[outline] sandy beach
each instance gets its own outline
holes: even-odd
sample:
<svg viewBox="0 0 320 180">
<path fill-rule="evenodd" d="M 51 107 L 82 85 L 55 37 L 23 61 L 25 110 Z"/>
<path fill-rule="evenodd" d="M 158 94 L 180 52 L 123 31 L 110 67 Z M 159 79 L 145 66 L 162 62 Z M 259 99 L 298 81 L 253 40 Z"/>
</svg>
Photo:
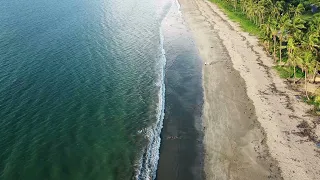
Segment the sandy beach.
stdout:
<svg viewBox="0 0 320 180">
<path fill-rule="evenodd" d="M 315 122 L 315 118 L 305 113 L 311 108 L 296 98 L 299 93 L 288 89 L 286 84 L 272 69 L 272 59 L 266 54 L 256 38 L 242 31 L 236 23 L 230 21 L 217 6 L 206 0 L 179 0 L 183 15 L 194 37 L 198 50 L 203 62 L 203 76 L 204 98 L 203 120 L 205 153 L 204 168 L 206 179 L 216 179 L 220 180 L 227 179 L 288 179 L 293 180 L 320 179 L 320 168 L 319 164 L 320 151 L 310 137 L 301 133 L 307 127 L 312 126 L 313 137 L 319 136 L 319 128 Z"/>
</svg>

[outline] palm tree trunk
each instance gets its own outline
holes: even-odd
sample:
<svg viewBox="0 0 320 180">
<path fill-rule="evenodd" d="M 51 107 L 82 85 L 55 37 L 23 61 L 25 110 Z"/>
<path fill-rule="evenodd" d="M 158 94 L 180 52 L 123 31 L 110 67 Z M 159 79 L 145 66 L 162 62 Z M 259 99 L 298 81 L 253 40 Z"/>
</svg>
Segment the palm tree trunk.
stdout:
<svg viewBox="0 0 320 180">
<path fill-rule="evenodd" d="M 316 77 L 317 77 L 318 71 L 318 62 L 316 62 L 316 65 L 314 69 L 313 80 L 312 84 L 313 83 L 314 85 L 315 81 Z"/>
<path fill-rule="evenodd" d="M 296 69 L 295 65 L 293 66 L 294 70 L 294 84 L 296 84 Z"/>
<path fill-rule="evenodd" d="M 280 46 L 279 51 L 280 65 L 282 62 L 282 47 L 281 49 L 282 43 L 282 37 L 280 37 Z"/>
<path fill-rule="evenodd" d="M 276 37 L 277 36 L 273 35 L 274 47 L 273 51 L 274 61 L 276 61 Z"/>
<path fill-rule="evenodd" d="M 259 23 L 261 26 L 262 22 L 262 18 L 260 12 L 259 14 Z"/>
<path fill-rule="evenodd" d="M 307 77 L 308 75 L 307 68 L 305 68 L 305 94 L 308 100 L 310 100 L 308 96 L 307 85 Z"/>
</svg>

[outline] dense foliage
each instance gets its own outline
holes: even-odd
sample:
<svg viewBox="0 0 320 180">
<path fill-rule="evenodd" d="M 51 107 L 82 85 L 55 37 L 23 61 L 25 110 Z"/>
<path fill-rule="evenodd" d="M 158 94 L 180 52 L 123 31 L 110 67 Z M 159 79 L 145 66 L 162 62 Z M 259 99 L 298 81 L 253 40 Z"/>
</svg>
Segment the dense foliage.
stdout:
<svg viewBox="0 0 320 180">
<path fill-rule="evenodd" d="M 219 0 L 233 7 L 233 11 L 240 12 L 253 22 L 256 26 L 260 28 L 260 37 L 266 50 L 271 53 L 275 61 L 282 67 L 292 69 L 292 74 L 293 82 L 296 83 L 297 76 L 295 72 L 302 71 L 304 74 L 305 91 L 307 99 L 308 97 L 309 99 L 307 86 L 308 82 L 314 83 L 319 70 L 320 56 L 319 52 L 320 50 L 320 0 L 249 0 Z"/>
</svg>

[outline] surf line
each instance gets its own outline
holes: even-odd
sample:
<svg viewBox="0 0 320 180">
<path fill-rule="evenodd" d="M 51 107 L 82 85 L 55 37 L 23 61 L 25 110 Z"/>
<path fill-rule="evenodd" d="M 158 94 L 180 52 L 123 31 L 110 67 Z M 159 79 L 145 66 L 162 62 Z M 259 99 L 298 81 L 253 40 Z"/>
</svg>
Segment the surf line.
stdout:
<svg viewBox="0 0 320 180">
<path fill-rule="evenodd" d="M 157 121 L 152 125 L 145 130 L 145 136 L 149 143 L 145 148 L 141 157 L 138 164 L 138 168 L 136 172 L 135 179 L 140 180 L 147 180 L 156 178 L 156 174 L 158 163 L 160 153 L 160 149 L 161 137 L 160 137 L 163 126 L 164 113 L 165 107 L 165 72 L 166 60 L 164 46 L 164 38 L 160 23 L 160 48 L 159 50 L 161 53 L 158 63 L 157 62 L 156 67 L 159 67 L 159 72 L 158 80 L 155 86 L 159 87 L 157 109 Z"/>
<path fill-rule="evenodd" d="M 160 46 L 159 50 L 161 55 L 159 59 L 160 59 L 156 66 L 160 68 L 159 71 L 160 71 L 158 80 L 156 84 L 159 88 L 158 97 L 157 120 L 152 126 L 148 127 L 145 131 L 145 135 L 149 143 L 145 148 L 141 157 L 139 161 L 138 167 L 135 175 L 135 179 L 140 180 L 154 180 L 156 177 L 157 168 L 160 154 L 161 137 L 160 137 L 163 126 L 164 115 L 165 105 L 165 74 L 166 62 L 167 62 L 165 54 L 164 43 L 164 37 L 162 29 L 162 23 L 166 16 L 173 7 L 172 6 L 174 3 L 175 9 L 174 11 L 178 12 L 179 16 L 182 17 L 181 7 L 178 0 L 173 0 L 173 2 L 169 8 L 164 8 L 164 13 L 159 18 Z"/>
<path fill-rule="evenodd" d="M 180 16 L 181 18 L 182 14 L 181 9 L 181 4 L 180 6 L 179 0 L 175 0 L 176 5 L 178 13 Z"/>
</svg>

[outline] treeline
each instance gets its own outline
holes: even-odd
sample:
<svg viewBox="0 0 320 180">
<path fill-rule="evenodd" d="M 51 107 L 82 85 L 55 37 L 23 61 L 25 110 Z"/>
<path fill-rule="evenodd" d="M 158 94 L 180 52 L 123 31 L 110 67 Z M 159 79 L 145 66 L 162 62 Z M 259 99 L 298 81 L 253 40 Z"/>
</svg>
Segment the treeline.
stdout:
<svg viewBox="0 0 320 180">
<path fill-rule="evenodd" d="M 270 0 L 219 0 L 233 7 L 233 11 L 241 12 L 257 26 L 260 28 L 260 38 L 261 38 L 265 48 L 273 57 L 275 62 L 277 62 L 279 66 L 292 69 L 292 74 L 293 82 L 296 83 L 298 70 L 304 74 L 305 92 L 306 96 L 309 100 L 307 82 L 315 83 L 320 67 L 320 15 L 320 0 L 286 0 L 288 1 Z"/>
</svg>

